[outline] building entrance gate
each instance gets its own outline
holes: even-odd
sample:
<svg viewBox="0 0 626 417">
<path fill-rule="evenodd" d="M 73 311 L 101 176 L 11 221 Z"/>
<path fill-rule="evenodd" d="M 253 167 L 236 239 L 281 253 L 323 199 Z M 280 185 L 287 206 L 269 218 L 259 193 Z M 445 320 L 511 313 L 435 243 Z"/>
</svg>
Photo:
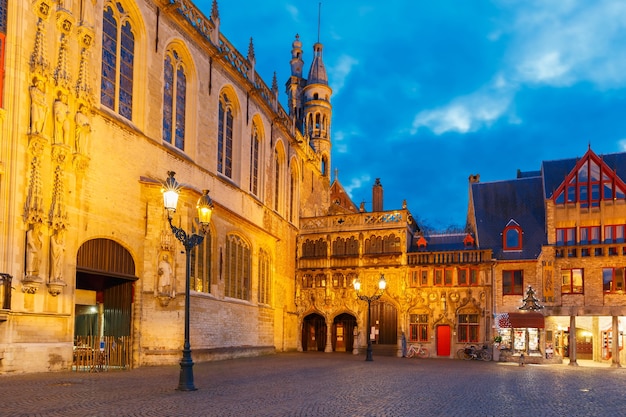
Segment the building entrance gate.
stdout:
<svg viewBox="0 0 626 417">
<path fill-rule="evenodd" d="M 134 262 L 129 252 L 119 244 L 109 239 L 94 239 L 84 243 L 78 251 L 77 262 L 73 370 L 95 371 L 110 368 L 126 369 L 131 367 L 132 349 L 131 325 L 134 281 L 136 280 Z"/>
</svg>

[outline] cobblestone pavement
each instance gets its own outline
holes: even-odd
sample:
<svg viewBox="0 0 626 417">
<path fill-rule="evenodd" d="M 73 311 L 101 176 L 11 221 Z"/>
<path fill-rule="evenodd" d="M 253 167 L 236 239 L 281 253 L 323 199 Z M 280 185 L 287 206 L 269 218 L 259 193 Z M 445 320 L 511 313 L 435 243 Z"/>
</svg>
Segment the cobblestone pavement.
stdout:
<svg viewBox="0 0 626 417">
<path fill-rule="evenodd" d="M 179 366 L 146 367 L 128 371 L 111 371 L 98 373 L 66 372 L 0 376 L 0 416 L 317 416 L 626 416 L 626 368 L 593 367 L 558 365 L 527 365 L 523 367 L 513 364 L 445 359 L 412 359 L 375 356 L 373 362 L 364 362 L 364 356 L 338 353 L 283 353 L 268 356 L 194 364 L 195 392 L 177 392 Z"/>
</svg>

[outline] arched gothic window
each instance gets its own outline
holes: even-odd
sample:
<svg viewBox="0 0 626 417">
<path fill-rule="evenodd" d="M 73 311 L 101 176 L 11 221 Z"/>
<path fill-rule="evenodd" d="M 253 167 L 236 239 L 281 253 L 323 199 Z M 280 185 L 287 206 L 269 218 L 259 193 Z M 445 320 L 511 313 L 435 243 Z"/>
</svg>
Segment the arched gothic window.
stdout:
<svg viewBox="0 0 626 417">
<path fill-rule="evenodd" d="M 119 1 L 115 3 L 109 2 L 105 4 L 103 15 L 101 94 L 101 103 L 105 106 L 129 120 L 132 120 L 132 101 L 135 43 L 135 36 L 133 32 L 131 22 L 127 20 L 125 11 Z"/>
<path fill-rule="evenodd" d="M 207 293 L 211 293 L 211 236 L 209 231 L 204 236 L 202 243 L 193 249 L 190 254 L 191 259 L 190 276 L 190 290 Z M 199 233 L 193 226 L 192 228 L 192 233 Z"/>
<path fill-rule="evenodd" d="M 522 230 L 520 226 L 513 220 L 511 220 L 504 229 L 503 234 L 503 250 L 522 250 Z"/>
<path fill-rule="evenodd" d="M 265 251 L 261 249 L 259 252 L 258 273 L 259 274 L 258 281 L 258 302 L 264 304 L 271 304 L 271 263 L 269 254 Z"/>
<path fill-rule="evenodd" d="M 251 147 L 250 154 L 251 152 L 250 163 L 250 191 L 253 195 L 258 196 L 259 174 L 260 145 L 260 136 L 259 132 L 258 127 L 255 122 L 252 129 L 251 140 Z"/>
<path fill-rule="evenodd" d="M 184 66 L 178 54 L 175 50 L 168 50 L 165 55 L 164 66 L 163 108 L 163 140 L 168 143 L 172 144 L 179 149 L 184 150 L 185 132 L 185 116 L 187 81 Z M 174 137 L 174 143 L 171 142 Z"/>
<path fill-rule="evenodd" d="M 225 296 L 250 301 L 250 280 L 251 260 L 250 249 L 247 243 L 237 235 L 228 235 L 226 242 L 225 277 Z"/>
<path fill-rule="evenodd" d="M 219 102 L 218 138 L 217 167 L 218 172 L 229 178 L 232 178 L 233 163 L 233 131 L 234 119 L 232 103 L 226 94 L 221 94 Z"/>
</svg>

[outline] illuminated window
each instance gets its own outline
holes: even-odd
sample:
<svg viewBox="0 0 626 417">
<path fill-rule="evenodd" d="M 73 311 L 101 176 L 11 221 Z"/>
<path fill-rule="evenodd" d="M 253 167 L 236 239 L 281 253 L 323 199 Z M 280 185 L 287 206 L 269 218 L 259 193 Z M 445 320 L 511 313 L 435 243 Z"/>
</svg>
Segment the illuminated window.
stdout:
<svg viewBox="0 0 626 417">
<path fill-rule="evenodd" d="M 465 343 L 474 343 L 479 341 L 479 331 L 480 327 L 479 322 L 479 314 L 459 314 L 458 317 L 457 331 L 458 337 L 458 342 Z"/>
<path fill-rule="evenodd" d="M 409 340 L 417 342 L 429 342 L 428 331 L 428 314 L 410 314 L 410 325 Z"/>
<path fill-rule="evenodd" d="M 210 232 L 206 232 L 202 243 L 196 246 L 190 253 L 191 262 L 190 269 L 190 290 L 200 292 L 211 293 L 211 239 Z M 199 231 L 192 227 L 192 233 L 199 233 Z"/>
<path fill-rule="evenodd" d="M 504 270 L 502 277 L 502 295 L 523 295 L 523 270 Z"/>
<path fill-rule="evenodd" d="M 177 52 L 172 50 L 167 50 L 164 62 L 163 127 L 163 140 L 168 143 L 172 144 L 172 138 L 174 138 L 174 146 L 179 149 L 184 150 L 185 130 L 185 118 L 186 96 L 187 84 L 184 67 Z"/>
<path fill-rule="evenodd" d="M 580 227 L 579 230 L 580 235 L 579 242 L 582 244 L 595 244 L 600 242 L 600 226 L 588 226 L 586 227 Z"/>
<path fill-rule="evenodd" d="M 226 251 L 224 280 L 225 282 L 225 296 L 250 301 L 250 273 L 251 259 L 250 250 L 248 244 L 239 237 L 234 235 L 228 235 L 226 243 Z"/>
<path fill-rule="evenodd" d="M 603 292 L 623 292 L 625 288 L 625 268 L 603 268 Z"/>
<path fill-rule="evenodd" d="M 271 300 L 271 266 L 270 257 L 268 253 L 263 250 L 259 250 L 259 261 L 258 272 L 259 276 L 258 281 L 259 282 L 258 289 L 258 302 L 264 304 L 270 304 Z"/>
<path fill-rule="evenodd" d="M 232 103 L 226 94 L 221 94 L 219 102 L 218 138 L 217 159 L 217 169 L 219 173 L 224 175 L 229 178 L 232 178 L 233 160 L 233 108 Z"/>
<path fill-rule="evenodd" d="M 101 91 L 101 103 L 105 106 L 129 120 L 132 120 L 132 100 L 135 39 L 131 24 L 128 20 L 127 14 L 119 2 L 114 4 L 109 2 L 105 6 L 103 14 Z"/>
<path fill-rule="evenodd" d="M 604 227 L 604 243 L 624 243 L 624 237 L 625 225 L 608 225 Z"/>
<path fill-rule="evenodd" d="M 561 292 L 564 294 L 583 294 L 583 269 L 566 269 L 561 271 L 562 282 L 561 283 Z"/>
</svg>

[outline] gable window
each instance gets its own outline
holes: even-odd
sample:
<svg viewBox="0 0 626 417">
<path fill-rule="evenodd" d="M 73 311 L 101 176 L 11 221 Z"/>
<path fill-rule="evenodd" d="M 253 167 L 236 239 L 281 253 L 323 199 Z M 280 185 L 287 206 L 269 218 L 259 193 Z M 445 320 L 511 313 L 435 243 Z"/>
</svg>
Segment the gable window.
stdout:
<svg viewBox="0 0 626 417">
<path fill-rule="evenodd" d="M 132 97 L 133 83 L 135 38 L 131 24 L 126 18 L 126 13 L 120 3 L 116 1 L 115 6 L 108 4 L 104 7 L 103 17 L 101 87 L 101 103 L 105 106 L 129 120 L 132 120 Z"/>
<path fill-rule="evenodd" d="M 177 52 L 171 50 L 166 52 L 164 63 L 163 112 L 163 140 L 181 150 L 184 150 L 185 130 L 185 117 L 186 95 L 187 84 L 184 67 Z M 173 137 L 175 142 L 172 143 Z"/>
<path fill-rule="evenodd" d="M 575 245 L 576 227 L 570 227 L 566 228 L 556 228 L 556 242 L 557 246 Z"/>
<path fill-rule="evenodd" d="M 226 245 L 225 274 L 225 296 L 250 301 L 250 273 L 251 259 L 249 246 L 239 236 L 231 235 L 227 237 Z"/>
<path fill-rule="evenodd" d="M 625 289 L 625 268 L 603 268 L 602 275 L 603 273 L 603 291 L 608 293 L 615 292 L 623 292 Z"/>
<path fill-rule="evenodd" d="M 511 220 L 504 229 L 503 234 L 503 250 L 522 250 L 522 229 L 515 221 Z"/>
<path fill-rule="evenodd" d="M 502 295 L 523 295 L 523 270 L 505 270 L 502 274 Z"/>
<path fill-rule="evenodd" d="M 624 200 L 626 197 L 626 185 L 617 177 L 612 169 L 606 166 L 602 160 L 589 149 L 585 158 L 580 160 L 573 172 L 568 175 L 564 182 L 556 191 L 554 195 L 554 200 L 556 204 L 579 203 L 581 208 L 599 207 L 601 200 Z"/>
<path fill-rule="evenodd" d="M 561 271 L 562 282 L 561 289 L 562 294 L 583 294 L 583 269 L 566 269 Z"/>
<path fill-rule="evenodd" d="M 458 337 L 458 342 L 467 343 L 473 343 L 479 341 L 479 314 L 459 314 L 458 317 L 457 331 Z"/>
<path fill-rule="evenodd" d="M 222 94 L 219 101 L 218 120 L 218 138 L 217 161 L 217 169 L 219 173 L 224 175 L 229 178 L 232 178 L 233 160 L 233 124 L 234 119 L 232 103 L 226 94 Z"/>
<path fill-rule="evenodd" d="M 410 326 L 409 339 L 410 341 L 419 342 L 429 342 L 428 333 L 428 314 L 409 314 L 410 320 L 409 328 Z"/>
</svg>

